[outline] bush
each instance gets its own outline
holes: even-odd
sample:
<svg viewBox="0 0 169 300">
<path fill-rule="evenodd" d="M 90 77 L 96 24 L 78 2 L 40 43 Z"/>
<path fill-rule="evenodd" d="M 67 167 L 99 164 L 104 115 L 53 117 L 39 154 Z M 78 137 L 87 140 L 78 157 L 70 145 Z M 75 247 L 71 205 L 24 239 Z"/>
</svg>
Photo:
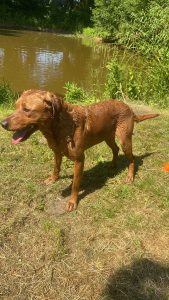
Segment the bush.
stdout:
<svg viewBox="0 0 169 300">
<path fill-rule="evenodd" d="M 83 32 L 82 32 L 84 36 L 93 37 L 97 34 L 96 33 L 95 29 L 90 27 L 85 27 L 87 28 L 83 28 Z"/>
<path fill-rule="evenodd" d="M 12 89 L 8 83 L 4 81 L 0 85 L 0 105 L 3 104 L 9 104 L 13 103 L 16 98 L 18 98 L 18 93 L 17 93 Z"/>
<path fill-rule="evenodd" d="M 165 55 L 169 56 L 169 8 L 169 4 L 168 0 L 120 0 L 95 0 L 96 7 L 93 10 L 93 19 L 96 30 L 103 38 L 108 38 L 114 40 L 119 44 L 121 44 L 128 48 L 137 50 L 149 56 L 156 56 L 164 58 Z"/>
<path fill-rule="evenodd" d="M 113 59 L 108 66 L 109 71 L 106 86 L 106 95 L 112 98 L 122 98 L 134 100 L 138 100 L 147 104 L 153 104 L 162 107 L 168 107 L 169 101 L 169 92 L 168 88 L 169 84 L 169 65 L 166 61 L 160 64 L 158 61 L 152 62 L 143 69 L 141 70 L 123 63 L 118 62 L 117 59 Z"/>
<path fill-rule="evenodd" d="M 68 82 L 65 85 L 66 92 L 65 96 L 65 100 L 70 103 L 75 104 L 84 103 L 88 103 L 90 102 L 90 98 L 88 94 L 80 87 L 77 84 Z"/>
</svg>

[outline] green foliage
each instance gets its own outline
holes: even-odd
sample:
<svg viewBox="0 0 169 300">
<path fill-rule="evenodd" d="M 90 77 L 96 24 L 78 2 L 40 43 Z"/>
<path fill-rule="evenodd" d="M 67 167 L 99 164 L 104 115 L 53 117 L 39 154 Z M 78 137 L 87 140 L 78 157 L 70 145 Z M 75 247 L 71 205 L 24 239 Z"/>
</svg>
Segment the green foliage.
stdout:
<svg viewBox="0 0 169 300">
<path fill-rule="evenodd" d="M 50 238 L 53 239 L 55 246 L 53 253 L 53 258 L 56 258 L 56 256 L 64 256 L 66 253 L 67 249 L 65 248 L 64 241 L 64 234 L 63 232 L 57 224 L 49 219 L 47 219 L 43 221 L 42 226 L 44 230 L 48 235 L 49 240 Z"/>
<path fill-rule="evenodd" d="M 10 86 L 7 82 L 3 81 L 0 85 L 0 105 L 3 104 L 8 104 L 12 103 L 16 99 L 18 95 Z"/>
<path fill-rule="evenodd" d="M 96 33 L 106 39 L 106 38 L 110 39 L 118 44 L 125 46 L 125 48 L 136 50 L 149 58 L 153 58 L 154 59 L 147 63 L 145 67 L 139 68 L 127 64 L 113 59 L 108 66 L 109 72 L 106 85 L 106 93 L 113 98 L 124 98 L 143 101 L 147 103 L 152 103 L 162 107 L 168 107 L 169 101 L 169 91 L 168 93 L 169 80 L 169 0 L 116 0 L 95 0 L 95 6 L 93 10 L 94 31 L 89 28 L 84 29 L 84 34 L 92 35 Z"/>
<path fill-rule="evenodd" d="M 154 2 L 150 3 L 148 12 L 144 11 L 145 10 L 135 12 L 133 15 L 133 19 L 131 23 L 126 21 L 120 25 L 118 36 L 119 43 L 126 45 L 130 48 L 136 49 L 150 57 L 151 55 L 161 57 L 168 56 L 169 38 L 169 33 L 168 35 L 169 27 L 169 7 L 162 7 L 159 3 Z"/>
<path fill-rule="evenodd" d="M 86 103 L 90 102 L 89 95 L 80 87 L 77 84 L 68 82 L 65 85 L 66 92 L 65 99 L 68 102 L 73 104 Z"/>
<path fill-rule="evenodd" d="M 93 6 L 94 0 L 79 1 L 75 0 L 68 1 L 68 0 L 61 1 L 59 0 L 32 0 L 28 1 L 24 0 L 9 0 L 0 5 L 0 24 L 13 26 L 11 25 L 19 26 L 41 28 L 61 29 L 71 31 L 82 31 L 82 28 L 91 25 L 90 16 L 91 18 L 91 9 Z"/>
<path fill-rule="evenodd" d="M 107 67 L 109 71 L 107 79 L 106 87 L 106 91 L 111 98 L 121 98 L 121 90 L 122 82 L 124 82 L 125 78 L 124 73 L 123 66 L 119 64 L 117 60 L 112 59 L 110 63 L 109 63 Z"/>
<path fill-rule="evenodd" d="M 95 29 L 90 27 L 86 27 L 85 29 L 84 27 L 82 32 L 84 36 L 92 37 L 96 35 L 96 33 Z"/>
<path fill-rule="evenodd" d="M 111 1 L 103 0 L 95 0 L 95 7 L 93 10 L 93 17 L 94 25 L 99 35 L 100 35 L 105 38 L 106 37 L 115 37 L 115 34 L 118 29 L 118 24 L 120 23 L 121 15 L 122 9 L 121 11 L 122 5 L 122 0 L 115 0 Z"/>
<path fill-rule="evenodd" d="M 105 38 L 110 38 L 120 44 L 125 45 L 126 48 L 135 49 L 149 56 L 156 56 L 161 57 L 168 56 L 169 51 L 169 4 L 168 0 L 133 0 L 124 0 L 126 1 L 118 0 L 95 0 L 95 7 L 93 10 L 93 17 L 94 25 L 99 35 Z"/>
<path fill-rule="evenodd" d="M 159 64 L 159 61 L 154 61 L 148 64 L 144 70 L 136 69 L 136 67 L 127 65 L 127 63 L 117 61 L 117 59 L 112 59 L 108 66 L 109 71 L 106 86 L 106 94 L 113 98 L 123 98 L 135 100 L 139 100 L 148 104 L 154 104 L 161 107 L 168 107 L 169 101 L 169 93 L 168 89 L 169 83 L 169 65 L 167 61 Z"/>
<path fill-rule="evenodd" d="M 107 67 L 109 71 L 107 78 L 106 89 L 106 94 L 107 94 L 112 98 L 118 98 L 120 99 L 124 97 L 127 98 L 134 99 L 136 100 L 141 99 L 142 91 L 141 86 L 142 88 L 142 83 L 141 72 L 135 72 L 135 68 L 131 67 L 124 63 L 117 61 L 117 59 L 112 59 L 112 60 L 108 65 Z"/>
</svg>

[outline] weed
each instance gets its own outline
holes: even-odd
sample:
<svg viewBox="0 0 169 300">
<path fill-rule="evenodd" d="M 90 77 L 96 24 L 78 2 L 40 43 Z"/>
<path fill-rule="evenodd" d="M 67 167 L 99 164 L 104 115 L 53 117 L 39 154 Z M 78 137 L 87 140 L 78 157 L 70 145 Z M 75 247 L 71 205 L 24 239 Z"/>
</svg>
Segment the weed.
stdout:
<svg viewBox="0 0 169 300">
<path fill-rule="evenodd" d="M 143 102 L 147 104 L 155 105 L 163 108 L 168 107 L 169 96 L 168 91 L 168 83 L 169 74 L 168 61 L 163 62 L 153 61 L 148 64 L 146 70 L 141 70 L 131 66 L 125 64 L 127 63 L 120 62 L 116 59 L 112 59 L 107 67 L 109 71 L 108 74 L 107 81 L 105 85 L 106 90 L 106 94 L 113 98 L 117 98 L 127 100 L 129 99 Z"/>
<path fill-rule="evenodd" d="M 0 85 L 0 105 L 4 104 L 6 107 L 8 104 L 8 110 L 10 105 L 11 106 L 13 103 L 18 97 L 18 93 L 15 92 L 7 82 L 3 81 Z"/>
<path fill-rule="evenodd" d="M 65 100 L 70 103 L 75 104 L 86 104 L 91 102 L 92 100 L 90 96 L 85 92 L 83 88 L 79 87 L 77 84 L 68 82 L 65 85 L 66 94 L 65 96 Z"/>
<path fill-rule="evenodd" d="M 56 247 L 55 251 L 54 256 L 56 255 L 60 255 L 61 256 L 65 255 L 67 251 L 64 244 L 65 244 L 64 241 L 65 237 L 64 236 L 64 231 L 60 229 L 60 228 L 56 223 L 56 222 L 49 220 L 44 220 L 42 224 L 43 227 L 46 233 L 52 234 L 52 235 L 55 241 L 55 247 Z"/>
<path fill-rule="evenodd" d="M 90 27 L 83 28 L 83 32 L 82 30 L 83 35 L 88 37 L 92 37 L 96 35 L 96 33 L 95 29 Z"/>
</svg>

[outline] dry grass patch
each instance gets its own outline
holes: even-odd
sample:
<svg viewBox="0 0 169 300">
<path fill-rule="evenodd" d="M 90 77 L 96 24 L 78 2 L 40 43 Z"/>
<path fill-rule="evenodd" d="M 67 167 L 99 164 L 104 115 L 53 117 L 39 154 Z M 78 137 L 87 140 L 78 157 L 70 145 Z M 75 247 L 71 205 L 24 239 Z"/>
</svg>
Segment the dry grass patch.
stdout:
<svg viewBox="0 0 169 300">
<path fill-rule="evenodd" d="M 118 300 L 127 299 L 132 300 L 169 299 L 169 254 L 168 247 L 169 243 L 168 232 L 169 225 L 168 216 L 169 198 L 168 173 L 163 172 L 161 168 L 165 162 L 169 161 L 169 144 L 168 133 L 169 115 L 164 111 L 158 119 L 146 121 L 136 126 L 133 141 L 137 167 L 135 182 L 131 185 L 123 184 L 128 170 L 126 160 L 121 151 L 117 170 L 113 171 L 110 166 L 111 152 L 106 145 L 101 144 L 87 151 L 85 170 L 81 188 L 78 210 L 69 214 L 65 213 L 65 204 L 70 192 L 70 187 L 72 179 L 72 162 L 64 159 L 60 180 L 50 187 L 46 187 L 43 182 L 50 172 L 52 167 L 52 154 L 45 143 L 40 133 L 36 134 L 26 142 L 15 147 L 10 144 L 11 134 L 0 129 L 0 187 L 1 191 L 0 214 L 0 299 L 21 299 L 94 300 Z M 2 110 L 1 117 L 8 113 Z"/>
</svg>

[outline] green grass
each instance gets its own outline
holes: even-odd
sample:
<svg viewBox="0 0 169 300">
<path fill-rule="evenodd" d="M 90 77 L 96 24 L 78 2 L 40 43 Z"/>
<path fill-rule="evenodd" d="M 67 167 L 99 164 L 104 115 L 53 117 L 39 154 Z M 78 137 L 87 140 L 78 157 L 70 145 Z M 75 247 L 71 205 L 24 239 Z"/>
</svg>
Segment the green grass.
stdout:
<svg viewBox="0 0 169 300">
<path fill-rule="evenodd" d="M 13 100 L 18 98 L 18 93 L 14 91 L 11 87 L 8 82 L 4 81 L 3 80 L 0 84 L 0 104 L 2 108 L 2 105 L 5 105 L 6 108 L 6 103 L 8 103 L 8 107 L 12 107 L 14 102 L 15 101 Z"/>
<path fill-rule="evenodd" d="M 60 180 L 51 186 L 45 186 L 43 182 L 52 170 L 52 154 L 40 133 L 36 133 L 27 141 L 16 146 L 10 145 L 11 133 L 0 128 L 0 189 L 1 193 L 0 212 L 0 299 L 24 299 L 93 300 L 104 299 L 108 300 L 139 299 L 169 299 L 169 254 L 168 247 L 169 211 L 169 174 L 161 170 L 164 163 L 169 162 L 169 141 L 168 136 L 169 112 L 161 111 L 160 117 L 152 120 L 148 120 L 135 126 L 133 141 L 133 149 L 136 159 L 137 170 L 134 183 L 130 186 L 124 183 L 127 172 L 127 164 L 122 152 L 120 152 L 118 169 L 114 171 L 110 168 L 111 152 L 105 144 L 98 145 L 86 151 L 85 169 L 79 197 L 80 201 L 77 211 L 70 213 L 65 213 L 65 205 L 70 193 L 70 186 L 72 181 L 73 165 L 71 161 L 64 158 Z M 11 112 L 4 106 L 1 110 L 0 119 Z"/>
</svg>

